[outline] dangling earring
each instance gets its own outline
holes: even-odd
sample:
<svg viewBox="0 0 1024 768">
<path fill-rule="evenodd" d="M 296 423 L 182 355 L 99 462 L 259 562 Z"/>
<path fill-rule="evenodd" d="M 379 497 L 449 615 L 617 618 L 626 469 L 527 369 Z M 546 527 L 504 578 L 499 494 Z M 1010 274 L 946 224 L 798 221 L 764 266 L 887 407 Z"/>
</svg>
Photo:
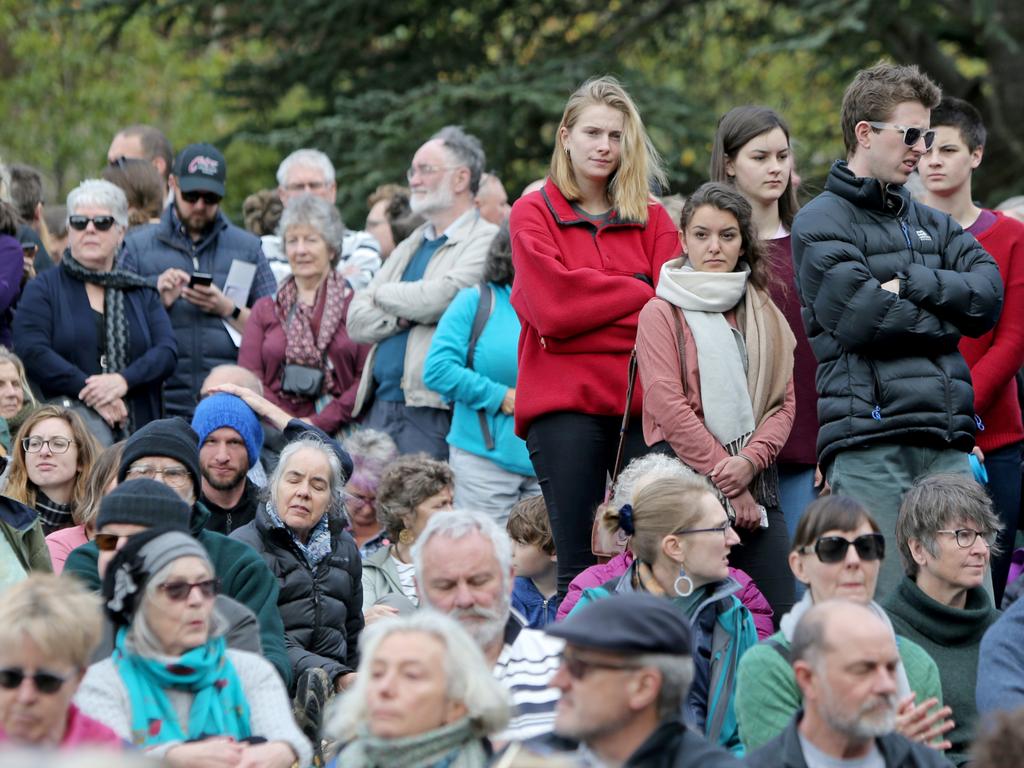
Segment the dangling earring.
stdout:
<svg viewBox="0 0 1024 768">
<path fill-rule="evenodd" d="M 691 595 L 695 588 L 692 581 L 685 572 L 681 565 L 680 567 L 679 574 L 674 583 L 674 590 L 679 597 L 687 597 Z M 680 589 L 680 582 L 685 582 L 687 586 L 685 591 Z"/>
<path fill-rule="evenodd" d="M 412 545 L 414 541 L 414 536 L 412 532 L 409 528 L 403 528 L 398 537 L 400 544 L 407 547 Z"/>
<path fill-rule="evenodd" d="M 570 155 L 570 151 L 568 147 L 566 146 L 565 145 L 564 150 L 566 157 L 571 159 Z"/>
</svg>

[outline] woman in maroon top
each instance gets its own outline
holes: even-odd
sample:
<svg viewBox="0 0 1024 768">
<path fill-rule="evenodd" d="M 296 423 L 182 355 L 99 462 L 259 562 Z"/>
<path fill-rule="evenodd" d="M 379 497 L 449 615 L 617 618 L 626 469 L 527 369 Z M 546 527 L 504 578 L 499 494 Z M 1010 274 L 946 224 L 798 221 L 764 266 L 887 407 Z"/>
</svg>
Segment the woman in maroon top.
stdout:
<svg viewBox="0 0 1024 768">
<path fill-rule="evenodd" d="M 732 183 L 752 206 L 754 223 L 761 239 L 767 242 L 770 280 L 768 287 L 772 300 L 783 312 L 797 341 L 794 357 L 794 385 L 796 396 L 796 414 L 791 433 L 777 460 L 780 500 L 791 539 L 805 507 L 816 497 L 817 396 L 815 386 L 816 360 L 809 345 L 801 317 L 791 247 L 790 230 L 798 205 L 793 177 L 793 157 L 788 126 L 775 111 L 767 107 L 747 105 L 732 109 L 720 120 L 713 147 L 710 174 L 711 180 Z"/>
<path fill-rule="evenodd" d="M 368 347 L 353 342 L 346 333 L 345 318 L 353 293 L 351 286 L 335 269 L 340 256 L 344 227 L 335 206 L 310 194 L 290 200 L 278 225 L 292 273 L 280 286 L 275 297 L 264 297 L 254 305 L 243 336 L 238 362 L 259 376 L 264 384 L 266 398 L 295 417 L 302 419 L 333 435 L 350 422 L 357 387 Z"/>
<path fill-rule="evenodd" d="M 634 103 L 616 80 L 606 77 L 587 81 L 570 97 L 559 125 L 548 178 L 543 188 L 518 200 L 509 217 L 515 278 L 510 300 L 521 320 L 515 411 L 516 434 L 525 439 L 547 506 L 557 550 L 559 594 L 564 594 L 572 578 L 594 562 L 589 537 L 595 509 L 602 499 L 609 470 L 614 462 L 626 392 L 628 362 L 635 340 L 639 311 L 652 296 L 662 264 L 680 253 L 679 233 L 665 210 L 650 194 L 651 185 L 664 180 L 657 154 L 649 140 Z M 629 407 L 635 418 L 626 437 L 625 461 L 647 452 L 640 423 L 641 393 L 638 385 Z"/>
</svg>

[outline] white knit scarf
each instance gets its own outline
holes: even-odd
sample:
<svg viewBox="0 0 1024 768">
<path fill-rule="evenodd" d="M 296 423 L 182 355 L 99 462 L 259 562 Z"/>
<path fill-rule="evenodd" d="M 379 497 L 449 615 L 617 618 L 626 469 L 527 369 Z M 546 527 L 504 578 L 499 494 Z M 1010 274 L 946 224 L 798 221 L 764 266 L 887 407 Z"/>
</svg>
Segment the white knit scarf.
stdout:
<svg viewBox="0 0 1024 768">
<path fill-rule="evenodd" d="M 745 442 L 756 426 L 747 381 L 747 365 L 746 346 L 742 334 L 730 325 L 723 313 L 736 307 L 744 298 L 750 269 L 744 263 L 741 270 L 727 273 L 701 272 L 695 270 L 683 256 L 665 263 L 662 268 L 656 295 L 682 310 L 695 341 L 700 378 L 700 393 L 705 425 L 723 446 Z"/>
</svg>

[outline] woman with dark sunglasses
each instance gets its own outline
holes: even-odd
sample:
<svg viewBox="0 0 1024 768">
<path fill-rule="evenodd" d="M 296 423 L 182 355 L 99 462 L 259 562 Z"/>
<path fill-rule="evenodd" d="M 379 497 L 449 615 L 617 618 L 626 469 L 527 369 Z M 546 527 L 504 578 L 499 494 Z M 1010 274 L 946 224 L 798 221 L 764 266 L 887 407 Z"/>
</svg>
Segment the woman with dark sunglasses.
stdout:
<svg viewBox="0 0 1024 768">
<path fill-rule="evenodd" d="M 983 681 L 978 679 L 981 639 L 1001 613 L 992 604 L 989 565 L 1002 524 L 985 489 L 968 475 L 936 474 L 918 479 L 903 497 L 896 526 L 896 539 L 906 576 L 882 602 L 898 632 L 920 644 L 938 663 L 943 695 L 952 708 L 957 724 L 948 737 L 953 746 L 947 756 L 956 765 L 966 765 L 977 718 L 975 690 Z"/>
<path fill-rule="evenodd" d="M 706 479 L 694 473 L 687 477 L 651 474 L 636 481 L 630 504 L 604 512 L 603 524 L 630 536 L 630 547 L 636 557 L 625 572 L 600 586 L 584 590 L 572 612 L 597 599 L 620 593 L 647 592 L 668 598 L 690 621 L 693 637 L 694 680 L 685 701 L 683 717 L 711 742 L 740 755 L 744 750 L 739 738 L 734 708 L 736 669 L 742 656 L 757 644 L 757 633 L 751 613 L 738 597 L 741 586 L 729 573 L 729 551 L 740 542 L 729 517 Z"/>
<path fill-rule="evenodd" d="M 789 561 L 792 572 L 807 587 L 802 599 L 780 620 L 781 630 L 747 653 L 741 661 L 738 672 L 736 706 L 741 740 L 748 750 L 756 749 L 783 731 L 803 704 L 789 658 L 792 635 L 801 617 L 813 604 L 831 599 L 843 599 L 867 604 L 888 623 L 885 612 L 873 601 L 880 567 L 885 553 L 885 541 L 876 522 L 864 507 L 849 497 L 829 496 L 817 499 L 807 507 L 797 526 Z M 942 693 L 937 665 L 919 645 L 899 635 L 896 639 L 902 662 L 896 673 L 900 708 L 897 729 L 908 738 L 937 744 L 938 749 L 950 746 L 940 737 L 953 727 L 949 707 L 942 707 Z"/>
<path fill-rule="evenodd" d="M 10 746 L 69 749 L 90 746 L 120 749 L 124 741 L 110 729 L 83 713 L 72 702 L 100 636 L 100 613 L 98 600 L 76 581 L 60 579 L 50 574 L 34 574 L 4 592 L 0 608 L 0 752 Z"/>
<path fill-rule="evenodd" d="M 142 278 L 115 267 L 128 223 L 128 205 L 123 191 L 107 181 L 86 180 L 68 195 L 69 246 L 57 269 L 49 270 L 27 283 L 14 322 L 15 349 L 23 361 L 29 377 L 46 399 L 65 398 L 89 413 L 98 414 L 112 430 L 126 434 L 162 414 L 162 384 L 174 370 L 177 358 L 177 342 L 157 292 Z"/>
<path fill-rule="evenodd" d="M 259 655 L 226 647 L 224 619 L 213 609 L 218 586 L 209 556 L 201 544 L 184 532 L 156 529 L 132 536 L 106 568 L 102 591 L 106 614 L 118 627 L 113 656 L 89 667 L 75 700 L 82 710 L 152 757 L 157 757 L 173 768 L 201 765 L 255 765 L 277 768 L 309 764 L 311 748 L 292 719 L 285 686 L 271 664 Z"/>
</svg>

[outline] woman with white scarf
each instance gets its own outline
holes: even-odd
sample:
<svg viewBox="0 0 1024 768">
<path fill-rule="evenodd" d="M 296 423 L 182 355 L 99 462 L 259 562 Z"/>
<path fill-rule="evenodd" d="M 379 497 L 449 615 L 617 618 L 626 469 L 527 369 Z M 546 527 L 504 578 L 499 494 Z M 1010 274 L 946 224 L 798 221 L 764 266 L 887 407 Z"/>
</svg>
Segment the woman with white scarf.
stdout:
<svg viewBox="0 0 1024 768">
<path fill-rule="evenodd" d="M 802 705 L 802 696 L 788 657 L 794 630 L 801 617 L 813 604 L 831 599 L 843 599 L 865 604 L 891 627 L 886 611 L 873 600 L 881 564 L 885 554 L 885 541 L 876 522 L 862 505 L 847 496 L 821 497 L 807 507 L 796 529 L 788 564 L 798 580 L 808 586 L 802 599 L 782 618 L 780 631 L 746 653 L 740 660 L 735 705 L 741 741 L 749 752 L 774 738 L 786 727 Z M 942 690 L 937 665 L 923 648 L 905 637 L 895 636 L 901 662 L 896 671 L 898 708 L 897 730 L 905 736 L 943 750 L 950 746 L 943 736 L 953 727 L 950 708 L 942 706 Z"/>
<path fill-rule="evenodd" d="M 707 182 L 688 199 L 680 218 L 684 255 L 663 265 L 655 297 L 641 311 L 636 342 L 638 369 L 643 388 L 643 430 L 647 445 L 675 456 L 697 472 L 710 478 L 732 516 L 743 546 L 733 550 L 729 564 L 749 573 L 778 616 L 785 614 L 794 604 L 794 584 L 785 566 L 789 545 L 785 523 L 780 509 L 776 459 L 789 434 L 796 409 L 792 377 L 795 340 L 784 317 L 768 296 L 763 244 L 753 226 L 751 205 L 728 184 Z"/>
</svg>

